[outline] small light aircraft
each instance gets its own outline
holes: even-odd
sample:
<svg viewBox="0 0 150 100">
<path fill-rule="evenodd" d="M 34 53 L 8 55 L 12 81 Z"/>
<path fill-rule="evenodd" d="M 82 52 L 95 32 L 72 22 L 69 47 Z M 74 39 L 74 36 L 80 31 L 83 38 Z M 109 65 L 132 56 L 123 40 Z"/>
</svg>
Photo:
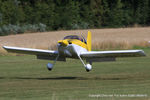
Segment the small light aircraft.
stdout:
<svg viewBox="0 0 150 100">
<path fill-rule="evenodd" d="M 91 51 L 91 33 L 92 32 L 88 31 L 87 40 L 82 36 L 73 35 L 65 36 L 63 40 L 59 40 L 57 46 L 58 47 L 57 51 L 47 50 L 35 49 L 27 48 L 15 47 L 7 46 L 3 46 L 3 48 L 7 50 L 9 52 L 16 53 L 29 54 L 36 55 L 37 57 L 37 59 L 54 60 L 53 64 L 49 63 L 47 64 L 47 68 L 50 70 L 52 70 L 53 67 L 57 60 L 58 61 L 66 61 L 66 58 L 80 59 L 80 60 L 84 66 L 87 72 L 89 72 L 92 68 L 92 62 L 96 62 L 111 61 L 115 61 L 116 59 L 116 57 L 136 57 L 145 56 L 145 54 L 143 50 L 125 50 L 107 51 Z M 86 63 L 82 60 L 85 59 L 88 64 L 84 64 Z"/>
</svg>

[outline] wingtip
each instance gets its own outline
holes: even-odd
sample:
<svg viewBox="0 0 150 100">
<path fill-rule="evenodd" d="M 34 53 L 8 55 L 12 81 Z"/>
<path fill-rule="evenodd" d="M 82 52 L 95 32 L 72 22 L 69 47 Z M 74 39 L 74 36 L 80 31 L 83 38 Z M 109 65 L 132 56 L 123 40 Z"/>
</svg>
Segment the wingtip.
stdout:
<svg viewBox="0 0 150 100">
<path fill-rule="evenodd" d="M 2 48 L 6 50 L 10 48 L 9 46 L 2 46 Z"/>
<path fill-rule="evenodd" d="M 143 56 L 146 56 L 145 52 L 142 50 L 140 50 L 140 54 Z"/>
<path fill-rule="evenodd" d="M 11 48 L 13 46 L 3 46 L 4 49 Z"/>
<path fill-rule="evenodd" d="M 7 47 L 5 46 L 1 46 L 5 49 Z"/>
</svg>

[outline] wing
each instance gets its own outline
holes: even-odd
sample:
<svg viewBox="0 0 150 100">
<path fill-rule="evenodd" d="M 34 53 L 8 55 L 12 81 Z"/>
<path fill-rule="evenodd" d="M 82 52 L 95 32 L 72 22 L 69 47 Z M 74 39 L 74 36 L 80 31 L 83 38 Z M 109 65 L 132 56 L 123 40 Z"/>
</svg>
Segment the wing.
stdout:
<svg viewBox="0 0 150 100">
<path fill-rule="evenodd" d="M 40 49 L 35 49 L 27 48 L 15 47 L 7 46 L 3 46 L 3 48 L 9 52 L 16 53 L 26 54 L 37 55 L 57 55 L 58 54 L 57 51 L 44 50 Z"/>
<path fill-rule="evenodd" d="M 97 51 L 85 52 L 81 52 L 80 56 L 83 58 L 84 58 L 88 61 L 115 61 L 115 58 L 118 57 L 135 57 L 146 56 L 143 50 L 120 50 L 116 51 Z"/>
<path fill-rule="evenodd" d="M 36 55 L 38 59 L 42 59 L 53 60 L 57 57 L 58 53 L 58 51 L 45 50 L 39 49 L 24 48 L 18 47 L 4 46 L 2 47 L 9 52 L 13 53 L 28 54 L 32 55 Z M 63 61 L 66 59 L 62 58 L 59 58 L 58 61 Z"/>
</svg>

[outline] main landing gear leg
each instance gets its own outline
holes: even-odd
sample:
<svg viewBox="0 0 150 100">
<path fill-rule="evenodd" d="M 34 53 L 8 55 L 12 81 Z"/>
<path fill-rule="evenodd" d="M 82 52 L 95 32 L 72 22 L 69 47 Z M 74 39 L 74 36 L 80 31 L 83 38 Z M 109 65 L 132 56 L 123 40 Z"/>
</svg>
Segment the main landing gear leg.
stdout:
<svg viewBox="0 0 150 100">
<path fill-rule="evenodd" d="M 56 62 L 59 57 L 59 53 L 53 63 L 52 65 L 52 63 L 48 63 L 47 66 L 48 70 L 51 71 Z"/>
<path fill-rule="evenodd" d="M 88 72 L 92 70 L 92 66 L 91 63 L 92 65 L 91 61 L 90 64 L 85 64 L 81 57 L 79 56 L 78 56 L 80 60 L 84 66 L 87 72 Z"/>
</svg>

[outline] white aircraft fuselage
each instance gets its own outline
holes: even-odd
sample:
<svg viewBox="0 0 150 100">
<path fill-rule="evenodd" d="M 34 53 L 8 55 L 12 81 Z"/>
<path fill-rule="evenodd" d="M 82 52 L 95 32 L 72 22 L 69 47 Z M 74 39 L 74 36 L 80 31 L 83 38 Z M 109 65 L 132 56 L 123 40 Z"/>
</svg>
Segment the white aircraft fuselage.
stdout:
<svg viewBox="0 0 150 100">
<path fill-rule="evenodd" d="M 87 52 L 88 50 L 82 47 L 75 44 L 69 44 L 66 46 L 62 46 L 62 45 L 58 43 L 57 48 L 58 46 L 58 50 L 59 56 L 67 57 L 72 58 L 78 58 L 78 57 L 80 54 L 80 52 L 85 52 L 83 51 Z"/>
</svg>

